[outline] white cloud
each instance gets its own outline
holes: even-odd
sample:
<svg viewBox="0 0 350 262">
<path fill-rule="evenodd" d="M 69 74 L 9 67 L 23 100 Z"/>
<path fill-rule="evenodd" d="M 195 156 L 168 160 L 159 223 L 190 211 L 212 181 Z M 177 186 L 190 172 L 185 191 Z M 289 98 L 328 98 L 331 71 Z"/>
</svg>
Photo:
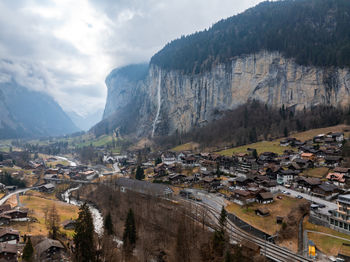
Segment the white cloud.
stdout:
<svg viewBox="0 0 350 262">
<path fill-rule="evenodd" d="M 33 89 L 43 91 L 53 96 L 65 110 L 86 114 L 104 106 L 106 95 L 106 88 L 104 84 L 104 79 L 113 68 L 127 64 L 148 61 L 152 55 L 168 42 L 182 35 L 189 34 L 207 28 L 217 21 L 242 11 L 256 4 L 262 0 L 249 0 L 245 1 L 235 0 L 176 0 L 38 0 L 24 1 L 2 0 L 0 4 L 0 58 L 8 58 L 15 63 L 0 64 L 0 69 L 6 67 L 7 73 L 12 72 L 17 81 Z M 4 72 L 0 77 L 0 82 L 9 80 Z"/>
</svg>

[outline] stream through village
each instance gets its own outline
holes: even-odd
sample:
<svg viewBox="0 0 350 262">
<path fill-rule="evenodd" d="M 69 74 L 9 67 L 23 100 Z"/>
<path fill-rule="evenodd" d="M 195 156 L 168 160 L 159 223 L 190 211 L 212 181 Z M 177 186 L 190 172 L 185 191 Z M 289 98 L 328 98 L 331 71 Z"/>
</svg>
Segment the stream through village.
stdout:
<svg viewBox="0 0 350 262">
<path fill-rule="evenodd" d="M 103 234 L 104 229 L 103 226 L 103 217 L 101 213 L 97 208 L 90 204 L 87 204 L 92 215 L 94 227 L 94 229 L 98 236 L 101 237 Z M 84 203 L 83 202 L 78 200 L 71 197 L 71 193 L 74 191 L 79 189 L 79 187 L 75 187 L 77 188 L 71 188 L 66 191 L 62 194 L 62 199 L 66 202 L 73 205 L 80 206 Z"/>
</svg>

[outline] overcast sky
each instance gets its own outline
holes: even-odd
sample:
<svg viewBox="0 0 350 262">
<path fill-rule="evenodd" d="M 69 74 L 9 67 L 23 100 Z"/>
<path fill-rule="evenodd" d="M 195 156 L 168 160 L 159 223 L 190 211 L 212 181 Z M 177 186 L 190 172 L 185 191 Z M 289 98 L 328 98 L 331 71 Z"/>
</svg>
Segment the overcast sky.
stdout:
<svg viewBox="0 0 350 262">
<path fill-rule="evenodd" d="M 19 83 L 36 90 L 42 90 L 53 96 L 66 111 L 74 111 L 83 115 L 93 112 L 104 107 L 107 91 L 104 81 L 109 72 L 114 68 L 132 63 L 148 62 L 151 56 L 171 40 L 209 27 L 214 23 L 223 18 L 229 17 L 257 4 L 262 0 L 102 0 L 0 0 L 0 72 L 0 81 L 6 81 L 11 74 Z"/>
</svg>

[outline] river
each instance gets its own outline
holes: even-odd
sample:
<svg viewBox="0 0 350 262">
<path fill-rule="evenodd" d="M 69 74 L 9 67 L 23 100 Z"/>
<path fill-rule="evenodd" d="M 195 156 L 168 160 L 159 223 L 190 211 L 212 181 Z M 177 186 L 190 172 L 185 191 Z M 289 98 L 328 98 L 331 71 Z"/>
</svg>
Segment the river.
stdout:
<svg viewBox="0 0 350 262">
<path fill-rule="evenodd" d="M 103 217 L 100 211 L 92 205 L 91 204 L 87 204 L 92 215 L 94 227 L 95 232 L 96 232 L 99 237 L 102 237 L 104 229 L 103 225 L 104 223 Z M 80 188 L 78 187 L 75 188 L 71 188 L 64 192 L 62 195 L 63 200 L 68 203 L 71 204 L 78 206 L 80 206 L 84 203 L 71 197 L 71 192 L 76 190 Z"/>
</svg>

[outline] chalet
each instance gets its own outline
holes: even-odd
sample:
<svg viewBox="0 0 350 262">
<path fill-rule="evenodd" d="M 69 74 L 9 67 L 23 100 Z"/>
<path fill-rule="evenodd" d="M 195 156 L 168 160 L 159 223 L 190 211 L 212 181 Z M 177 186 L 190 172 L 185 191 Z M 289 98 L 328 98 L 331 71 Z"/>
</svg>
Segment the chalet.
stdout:
<svg viewBox="0 0 350 262">
<path fill-rule="evenodd" d="M 217 167 L 217 163 L 215 161 L 209 160 L 203 159 L 205 160 L 201 160 L 200 163 L 200 165 L 206 170 L 215 170 Z"/>
<path fill-rule="evenodd" d="M 298 187 L 306 191 L 311 191 L 318 186 L 322 184 L 321 183 L 320 179 L 316 178 L 310 178 L 302 177 L 303 176 L 299 177 L 296 180 Z"/>
<path fill-rule="evenodd" d="M 349 177 L 349 168 L 341 167 L 335 167 L 333 171 L 336 173 L 344 174 L 345 177 Z"/>
<path fill-rule="evenodd" d="M 298 172 L 297 172 L 293 170 L 288 169 L 286 170 L 281 170 L 277 175 L 277 183 L 280 184 L 287 184 L 293 181 L 296 176 L 298 176 Z"/>
<path fill-rule="evenodd" d="M 58 175 L 56 174 L 45 174 L 47 175 L 43 175 L 45 176 L 43 177 L 45 181 L 53 179 L 57 179 L 58 177 Z"/>
<path fill-rule="evenodd" d="M 168 181 L 175 182 L 182 182 L 186 177 L 186 175 L 182 174 L 171 174 L 173 175 L 169 175 L 168 179 L 170 180 Z"/>
<path fill-rule="evenodd" d="M 315 156 L 313 153 L 302 153 L 301 156 L 302 159 L 314 161 L 316 157 Z"/>
<path fill-rule="evenodd" d="M 320 134 L 318 135 L 313 138 L 313 142 L 316 143 L 322 143 L 324 141 L 325 135 L 324 134 Z"/>
<path fill-rule="evenodd" d="M 197 159 L 193 156 L 187 156 L 189 157 L 184 157 L 182 161 L 184 163 L 182 164 L 189 165 L 194 165 L 196 163 Z"/>
<path fill-rule="evenodd" d="M 344 141 L 344 133 L 338 132 L 334 132 L 336 133 L 332 133 L 326 136 L 329 137 L 333 138 L 336 142 L 340 142 Z"/>
<path fill-rule="evenodd" d="M 22 209 L 14 209 L 9 211 L 3 212 L 3 214 L 11 217 L 11 219 L 19 219 L 26 218 L 28 214 L 28 209 L 24 208 L 20 208 Z"/>
<path fill-rule="evenodd" d="M 250 178 L 241 177 L 237 177 L 235 181 L 236 183 L 236 188 L 242 188 L 248 186 L 248 184 L 254 182 L 254 180 Z"/>
<path fill-rule="evenodd" d="M 344 174 L 338 173 L 332 172 L 334 173 L 328 173 L 328 174 L 326 178 L 335 185 L 339 187 L 344 187 L 345 183 L 345 179 Z"/>
<path fill-rule="evenodd" d="M 240 205 L 244 205 L 246 204 L 255 202 L 255 198 L 250 192 L 243 190 L 237 189 L 235 190 L 234 190 L 232 195 L 230 196 L 232 197 L 234 202 Z"/>
<path fill-rule="evenodd" d="M 273 180 L 266 180 L 268 181 L 264 181 L 258 186 L 266 190 L 267 191 L 274 193 L 278 191 L 277 182 Z"/>
<path fill-rule="evenodd" d="M 45 174 L 57 174 L 59 170 L 58 168 L 49 168 L 51 169 L 47 169 L 45 172 Z"/>
<path fill-rule="evenodd" d="M 277 162 L 275 158 L 278 156 L 275 153 L 271 152 L 265 152 L 261 154 L 260 153 L 258 160 L 257 159 L 258 164 L 262 165 L 270 163 L 275 163 Z"/>
<path fill-rule="evenodd" d="M 16 244 L 2 243 L 0 243 L 0 261 L 18 261 L 17 258 L 17 250 L 18 252 L 17 246 Z"/>
<path fill-rule="evenodd" d="M 64 229 L 69 230 L 74 230 L 75 228 L 76 221 L 74 220 L 66 220 L 62 222 L 62 225 Z"/>
<path fill-rule="evenodd" d="M 154 169 L 155 177 L 161 177 L 166 175 L 167 171 L 167 169 L 168 165 L 163 162 L 163 163 L 158 164 Z"/>
<path fill-rule="evenodd" d="M 332 167 L 336 167 L 340 165 L 343 159 L 341 156 L 338 156 L 329 155 L 325 156 L 325 161 L 326 165 Z"/>
<path fill-rule="evenodd" d="M 172 164 L 176 162 L 176 157 L 175 153 L 171 152 L 166 152 L 161 155 L 162 162 L 169 165 L 170 164 Z"/>
<path fill-rule="evenodd" d="M 62 255 L 64 254 L 65 250 L 64 246 L 59 241 L 47 238 L 45 239 L 35 246 L 34 251 L 35 249 L 35 261 L 61 261 Z"/>
<path fill-rule="evenodd" d="M 277 177 L 278 173 L 282 171 L 283 169 L 278 165 L 271 165 L 273 166 L 269 166 L 266 170 L 266 173 L 267 177 L 271 178 L 269 179 L 277 180 Z"/>
<path fill-rule="evenodd" d="M 285 138 L 280 141 L 280 146 L 288 146 L 294 144 L 294 143 L 296 139 L 297 138 Z"/>
<path fill-rule="evenodd" d="M 323 198 L 328 199 L 336 195 L 339 191 L 338 187 L 332 184 L 328 184 L 324 183 L 320 185 L 319 185 L 312 190 L 313 194 L 319 197 Z"/>
<path fill-rule="evenodd" d="M 302 169 L 313 168 L 314 166 L 314 164 L 312 160 L 308 159 L 299 158 L 295 160 L 294 163 L 299 166 L 299 169 L 304 170 Z"/>
<path fill-rule="evenodd" d="M 0 230 L 0 242 L 3 243 L 16 244 L 19 242 L 20 236 L 20 235 L 18 230 L 14 230 L 9 228 L 3 228 L 1 229 Z"/>
<path fill-rule="evenodd" d="M 39 191 L 46 193 L 52 193 L 54 191 L 55 187 L 55 185 L 51 183 L 47 184 L 45 184 L 41 186 L 37 189 L 39 189 Z"/>
<path fill-rule="evenodd" d="M 265 193 L 259 193 L 256 198 L 258 203 L 266 204 L 274 202 L 273 201 L 273 197 L 272 193 L 268 192 L 263 192 Z"/>
</svg>

